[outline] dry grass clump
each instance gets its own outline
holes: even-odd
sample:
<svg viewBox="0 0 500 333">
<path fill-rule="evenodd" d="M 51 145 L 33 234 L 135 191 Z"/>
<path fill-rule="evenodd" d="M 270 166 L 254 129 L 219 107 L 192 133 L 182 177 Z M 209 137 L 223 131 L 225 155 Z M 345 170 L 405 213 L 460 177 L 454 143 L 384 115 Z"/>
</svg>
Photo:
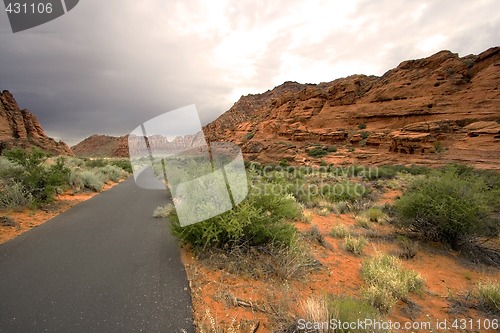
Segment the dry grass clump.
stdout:
<svg viewBox="0 0 500 333">
<path fill-rule="evenodd" d="M 171 214 L 174 209 L 174 207 L 172 203 L 169 203 L 164 206 L 160 206 L 155 209 L 153 213 L 153 217 L 158 218 L 166 218 Z"/>
<path fill-rule="evenodd" d="M 335 238 L 344 238 L 350 235 L 350 233 L 347 227 L 343 224 L 336 224 L 338 225 L 334 226 L 330 232 L 330 235 Z"/>
<path fill-rule="evenodd" d="M 363 262 L 361 271 L 362 275 L 368 286 L 363 292 L 368 302 L 383 312 L 388 312 L 396 303 L 400 299 L 406 299 L 410 292 L 418 292 L 422 290 L 424 283 L 423 279 L 417 272 L 403 268 L 397 258 L 393 256 L 379 254 Z"/>
<path fill-rule="evenodd" d="M 496 282 L 483 282 L 478 285 L 477 289 L 477 293 L 480 305 L 486 309 L 500 315 L 500 283 Z"/>
<path fill-rule="evenodd" d="M 361 255 L 363 252 L 364 247 L 368 244 L 367 240 L 363 237 L 351 237 L 350 235 L 345 238 L 345 243 L 344 243 L 346 250 L 356 255 Z"/>
</svg>

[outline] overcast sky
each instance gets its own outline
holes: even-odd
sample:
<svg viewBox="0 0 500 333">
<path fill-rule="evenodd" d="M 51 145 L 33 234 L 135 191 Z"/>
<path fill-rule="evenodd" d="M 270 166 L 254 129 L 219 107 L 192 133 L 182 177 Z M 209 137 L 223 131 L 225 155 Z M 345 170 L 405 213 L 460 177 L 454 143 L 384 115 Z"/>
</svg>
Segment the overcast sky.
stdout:
<svg viewBox="0 0 500 333">
<path fill-rule="evenodd" d="M 11 90 L 22 108 L 28 108 L 37 116 L 48 134 L 72 145 L 94 133 L 125 135 L 143 122 L 165 112 L 195 103 L 204 123 L 214 119 L 229 108 L 242 95 L 266 91 L 284 82 L 319 83 L 354 74 L 368 74 L 381 75 L 404 60 L 425 57 L 445 48 L 463 56 L 481 52 L 500 43 L 500 6 L 497 0 L 443 0 L 427 1 L 405 0 L 356 0 L 344 1 L 284 0 L 261 1 L 141 0 L 82 0 L 71 12 L 47 24 L 16 34 L 11 32 L 6 13 L 0 13 L 0 90 Z"/>
</svg>

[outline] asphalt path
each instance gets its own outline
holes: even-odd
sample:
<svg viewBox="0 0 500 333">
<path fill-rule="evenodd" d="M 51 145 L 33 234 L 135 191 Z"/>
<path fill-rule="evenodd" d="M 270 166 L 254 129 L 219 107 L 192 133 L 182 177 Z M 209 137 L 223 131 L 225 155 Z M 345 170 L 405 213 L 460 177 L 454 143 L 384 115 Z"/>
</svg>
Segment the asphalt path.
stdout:
<svg viewBox="0 0 500 333">
<path fill-rule="evenodd" d="M 137 187 L 133 179 L 128 180 L 76 206 L 41 225 L 0 246 L 0 332 L 30 333 L 39 332 L 89 333 L 94 332 L 193 332 L 191 298 L 185 271 L 180 258 L 179 244 L 171 235 L 166 220 L 152 218 L 154 208 L 167 204 L 167 191 L 145 190 Z"/>
</svg>

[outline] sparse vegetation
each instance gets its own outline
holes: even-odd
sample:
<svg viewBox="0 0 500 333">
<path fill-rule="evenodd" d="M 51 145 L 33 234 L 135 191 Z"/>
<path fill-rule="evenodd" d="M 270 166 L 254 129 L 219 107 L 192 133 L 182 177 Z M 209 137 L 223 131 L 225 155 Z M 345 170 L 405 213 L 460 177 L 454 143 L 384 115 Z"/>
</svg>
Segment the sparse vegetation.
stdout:
<svg viewBox="0 0 500 333">
<path fill-rule="evenodd" d="M 363 252 L 364 247 L 367 245 L 367 240 L 363 237 L 353 237 L 349 235 L 345 238 L 344 246 L 345 245 L 346 250 L 356 255 L 361 255 Z"/>
<path fill-rule="evenodd" d="M 435 141 L 434 144 L 435 151 L 438 153 L 441 153 L 446 151 L 445 147 L 444 147 L 440 141 Z"/>
<path fill-rule="evenodd" d="M 422 290 L 424 282 L 420 275 L 410 270 L 403 268 L 396 257 L 380 254 L 377 255 L 364 261 L 361 270 L 362 276 L 369 286 L 364 289 L 364 294 L 369 303 L 376 307 L 383 312 L 388 312 L 395 304 L 398 299 L 406 299 L 410 292 L 418 292 Z"/>
<path fill-rule="evenodd" d="M 380 315 L 376 308 L 365 301 L 350 297 L 337 297 L 332 295 L 328 295 L 324 297 L 311 297 L 305 300 L 302 304 L 302 310 L 301 319 L 315 325 L 314 331 L 310 330 L 306 332 L 339 332 L 343 333 L 352 332 L 365 332 L 364 328 L 360 325 L 358 328 L 345 326 L 360 321 L 380 319 Z M 333 323 L 337 326 L 337 330 L 328 326 Z M 372 332 L 382 332 L 382 330 L 376 329 Z M 301 331 L 293 331 L 296 332 L 303 332 Z"/>
<path fill-rule="evenodd" d="M 362 130 L 365 129 L 367 128 L 365 127 L 367 127 L 365 123 L 362 123 L 358 125 L 358 129 Z"/>
<path fill-rule="evenodd" d="M 331 236 L 335 238 L 344 238 L 350 236 L 350 234 L 348 228 L 343 224 L 337 224 L 337 225 L 333 227 L 330 233 Z"/>
<path fill-rule="evenodd" d="M 418 251 L 419 246 L 418 242 L 410 240 L 408 237 L 403 236 L 399 235 L 396 240 L 399 246 L 400 246 L 400 250 L 398 252 L 398 256 L 402 259 L 411 259 L 415 257 Z"/>
<path fill-rule="evenodd" d="M 366 229 L 370 229 L 370 221 L 366 216 L 362 215 L 359 215 L 355 217 L 355 219 L 356 225 L 362 228 Z"/>
<path fill-rule="evenodd" d="M 243 139 L 246 141 L 248 141 L 252 139 L 255 135 L 255 132 L 249 132 L 251 133 L 247 133 L 244 137 Z"/>
<path fill-rule="evenodd" d="M 483 282 L 478 285 L 477 289 L 477 293 L 480 305 L 484 308 L 488 310 L 497 314 L 500 314 L 500 283 L 496 282 Z"/>
</svg>

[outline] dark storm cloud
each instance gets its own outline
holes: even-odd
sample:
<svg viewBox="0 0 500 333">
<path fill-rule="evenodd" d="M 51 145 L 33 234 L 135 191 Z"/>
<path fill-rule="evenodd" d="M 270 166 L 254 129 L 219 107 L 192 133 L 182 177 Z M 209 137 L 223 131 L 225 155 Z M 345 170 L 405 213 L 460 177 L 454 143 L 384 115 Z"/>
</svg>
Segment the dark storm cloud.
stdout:
<svg viewBox="0 0 500 333">
<path fill-rule="evenodd" d="M 0 13 L 0 89 L 11 90 L 21 105 L 36 114 L 49 134 L 63 139 L 72 144 L 93 133 L 124 135 L 144 121 L 168 111 L 190 104 L 196 104 L 204 124 L 229 108 L 241 94 L 265 91 L 287 80 L 306 82 L 328 81 L 354 73 L 381 74 L 405 59 L 427 56 L 442 49 L 449 49 L 462 55 L 479 52 L 499 42 L 500 18 L 494 1 L 441 1 L 423 2 L 390 0 L 349 2 L 341 1 L 207 1 L 195 0 L 173 1 L 155 0 L 130 2 L 118 0 L 83 0 L 70 13 L 45 25 L 12 35 L 5 13 Z"/>
</svg>

